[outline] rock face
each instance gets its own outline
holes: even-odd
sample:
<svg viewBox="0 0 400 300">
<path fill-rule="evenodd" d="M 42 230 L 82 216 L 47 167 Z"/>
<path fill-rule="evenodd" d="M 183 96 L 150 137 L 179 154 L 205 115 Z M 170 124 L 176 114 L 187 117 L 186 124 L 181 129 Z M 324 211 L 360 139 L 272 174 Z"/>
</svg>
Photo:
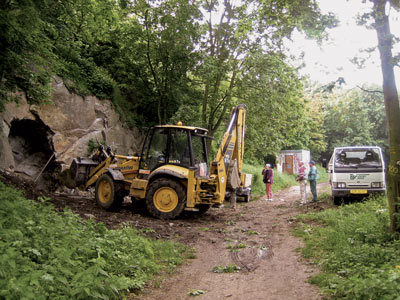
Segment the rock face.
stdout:
<svg viewBox="0 0 400 300">
<path fill-rule="evenodd" d="M 107 145 L 111 146 L 115 153 L 123 155 L 129 155 L 139 151 L 143 140 L 143 135 L 137 130 L 131 130 L 124 127 L 119 115 L 113 110 L 111 101 L 105 100 L 100 100 L 95 97 L 83 97 L 69 92 L 60 78 L 54 82 L 54 92 L 52 96 L 52 102 L 39 106 L 27 104 L 26 98 L 22 94 L 19 103 L 7 103 L 5 112 L 0 113 L 0 168 L 24 174 L 35 179 L 48 161 L 50 162 L 46 170 L 63 169 L 69 167 L 72 159 L 79 156 L 83 157 L 88 155 L 88 149 L 89 141 L 100 142 L 105 141 Z"/>
</svg>

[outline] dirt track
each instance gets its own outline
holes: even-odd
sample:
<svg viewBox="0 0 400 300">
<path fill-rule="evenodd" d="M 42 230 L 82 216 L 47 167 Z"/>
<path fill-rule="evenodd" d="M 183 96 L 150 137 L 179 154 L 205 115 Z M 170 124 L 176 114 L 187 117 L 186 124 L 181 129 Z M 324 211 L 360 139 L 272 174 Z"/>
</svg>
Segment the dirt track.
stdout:
<svg viewBox="0 0 400 300">
<path fill-rule="evenodd" d="M 177 237 L 180 241 L 190 245 L 196 249 L 197 257 L 180 268 L 177 273 L 162 282 L 159 287 L 149 287 L 140 296 L 129 298 L 138 300 L 181 299 L 194 299 L 187 293 L 198 290 L 205 291 L 198 299 L 253 299 L 284 300 L 291 299 L 321 299 L 318 289 L 306 282 L 309 276 L 318 270 L 302 259 L 296 252 L 296 248 L 303 246 L 301 241 L 290 234 L 293 217 L 298 214 L 310 210 L 320 210 L 328 205 L 323 203 L 312 205 L 300 206 L 298 201 L 299 187 L 294 187 L 277 193 L 274 202 L 266 202 L 264 198 L 240 205 L 235 211 L 227 207 L 210 211 L 203 220 L 190 221 L 189 231 L 194 235 L 192 239 L 186 240 L 182 237 Z M 211 270 L 217 266 L 225 266 L 231 263 L 240 266 L 241 270 L 237 273 L 215 273 Z M 186 227 L 187 221 L 173 222 L 170 227 Z M 230 248 L 240 244 L 247 246 L 237 252 L 232 252 Z M 323 184 L 319 188 L 327 186 Z"/>
</svg>

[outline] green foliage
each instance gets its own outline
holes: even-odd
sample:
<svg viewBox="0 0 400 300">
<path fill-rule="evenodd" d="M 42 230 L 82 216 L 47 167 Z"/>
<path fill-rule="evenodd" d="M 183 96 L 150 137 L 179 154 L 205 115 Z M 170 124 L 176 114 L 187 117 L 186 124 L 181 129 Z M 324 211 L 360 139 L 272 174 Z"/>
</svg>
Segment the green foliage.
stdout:
<svg viewBox="0 0 400 300">
<path fill-rule="evenodd" d="M 272 32 L 268 32 L 271 38 L 277 39 L 282 38 L 283 35 L 293 31 L 297 27 L 299 30 L 304 31 L 309 38 L 314 38 L 320 40 L 324 39 L 327 35 L 326 28 L 332 28 L 337 26 L 338 22 L 332 13 L 326 15 L 322 14 L 320 9 L 315 1 L 289 0 L 262 0 L 261 3 L 260 23 L 268 28 L 271 27 Z"/>
<path fill-rule="evenodd" d="M 18 89 L 25 92 L 29 103 L 40 103 L 50 97 L 52 81 L 55 76 L 61 76 L 69 90 L 81 95 L 91 95 L 112 100 L 115 108 L 122 116 L 127 126 L 148 127 L 152 125 L 180 120 L 187 124 L 205 127 L 218 136 L 218 129 L 229 113 L 231 107 L 238 102 L 248 105 L 247 158 L 259 162 L 266 153 L 274 153 L 282 148 L 304 148 L 312 140 L 314 148 L 324 147 L 319 137 L 311 136 L 316 126 L 308 126 L 309 122 L 301 95 L 302 86 L 295 69 L 288 64 L 288 60 L 281 46 L 284 39 L 290 36 L 294 29 L 308 32 L 310 37 L 322 37 L 325 28 L 335 24 L 331 16 L 322 14 L 314 1 L 271 1 L 232 3 L 220 1 L 204 2 L 193 2 L 182 0 L 97 1 L 75 0 L 58 1 L 54 0 L 39 1 L 27 0 L 23 1 L 7 1 L 1 5 L 0 70 L 2 77 L 0 84 L 0 110 Z M 208 13 L 217 14 L 217 7 L 225 11 L 220 23 L 214 24 Z"/>
<path fill-rule="evenodd" d="M 317 164 L 316 165 L 318 173 L 318 183 L 327 182 L 329 181 L 329 174 L 326 169 L 322 168 L 322 166 Z"/>
<path fill-rule="evenodd" d="M 256 231 L 250 230 L 248 230 L 247 233 L 249 235 L 259 235 L 260 233 Z"/>
<path fill-rule="evenodd" d="M 397 299 L 400 292 L 400 260 L 398 255 L 400 248 L 400 240 L 388 233 L 389 221 L 387 206 L 385 197 L 372 197 L 366 201 L 344 206 L 334 209 L 330 209 L 319 213 L 315 213 L 299 216 L 302 226 L 299 231 L 306 241 L 306 246 L 301 251 L 307 258 L 312 259 L 321 266 L 323 272 L 310 280 L 317 284 L 334 299 Z"/>
<path fill-rule="evenodd" d="M 98 145 L 97 141 L 96 143 L 93 139 L 90 139 L 88 143 L 88 156 L 92 154 L 93 153 L 95 149 L 97 149 L 99 145 Z"/>
<path fill-rule="evenodd" d="M 106 147 L 106 142 L 107 141 L 103 140 L 99 143 L 98 141 L 94 141 L 93 139 L 90 139 L 88 143 L 88 147 L 87 154 L 89 156 L 96 150 L 97 150 L 100 145 L 101 144 Z"/>
<path fill-rule="evenodd" d="M 262 1 L 258 3 L 231 3 L 219 1 L 205 2 L 193 2 L 182 0 L 157 1 L 153 0 L 125 1 L 48 0 L 44 1 L 22 0 L 1 3 L 0 70 L 2 77 L 0 84 L 0 109 L 14 96 L 13 92 L 20 90 L 25 91 L 29 103 L 39 103 L 49 98 L 53 78 L 59 75 L 70 90 L 81 95 L 91 95 L 112 100 L 116 109 L 123 117 L 124 122 L 129 126 L 143 127 L 180 120 L 187 124 L 207 127 L 213 136 L 229 113 L 231 106 L 239 102 L 247 104 L 249 109 L 248 135 L 249 159 L 260 161 L 266 151 L 272 153 L 283 147 L 306 145 L 309 137 L 304 134 L 304 109 L 299 97 L 301 88 L 296 72 L 288 63 L 281 46 L 282 42 L 295 28 L 308 32 L 310 37 L 322 37 L 324 28 L 335 25 L 330 15 L 323 15 L 314 1 Z M 219 24 L 208 23 L 209 13 L 216 14 L 217 7 L 224 9 L 224 16 Z M 292 115 L 286 119 L 282 112 L 291 109 Z"/>
<path fill-rule="evenodd" d="M 188 293 L 189 296 L 199 296 L 204 294 L 208 291 L 202 290 L 190 290 Z"/>
<path fill-rule="evenodd" d="M 212 270 L 212 272 L 217 273 L 236 273 L 240 271 L 240 267 L 239 267 L 234 264 L 231 263 L 225 266 L 215 266 Z"/>
<path fill-rule="evenodd" d="M 325 94 L 326 97 L 324 111 L 325 111 L 324 124 L 325 132 L 330 132 L 327 136 L 328 149 L 328 153 L 332 153 L 334 147 L 341 146 L 372 145 L 382 146 L 384 152 L 388 152 L 388 135 L 386 125 L 386 116 L 384 103 L 382 94 L 378 92 L 354 91 L 347 91 L 349 92 L 337 91 L 332 94 Z M 371 87 L 370 90 L 377 90 L 377 87 Z"/>
<path fill-rule="evenodd" d="M 241 242 L 239 243 L 238 243 L 234 245 L 228 244 L 227 249 L 231 250 L 229 251 L 232 252 L 239 252 L 240 250 L 248 247 L 247 245 Z"/>
<path fill-rule="evenodd" d="M 208 129 L 211 135 L 215 134 L 232 106 L 238 103 L 245 103 L 248 108 L 247 137 L 250 159 L 261 160 L 265 153 L 273 153 L 288 145 L 298 144 L 302 137 L 301 131 L 302 107 L 298 97 L 300 84 L 295 69 L 287 64 L 286 57 L 281 47 L 284 39 L 289 37 L 295 28 L 301 31 L 313 27 L 315 36 L 322 32 L 328 22 L 319 22 L 324 18 L 313 1 L 265 1 L 256 2 L 252 1 L 237 2 L 221 1 L 202 2 L 202 7 L 205 12 L 203 29 L 202 42 L 199 46 L 201 51 L 199 63 L 195 70 L 195 78 L 204 86 L 201 107 L 201 116 L 202 126 Z M 291 113 L 288 118 L 283 112 L 290 109 Z"/>
<path fill-rule="evenodd" d="M 332 198 L 331 191 L 329 190 L 327 191 L 322 191 L 322 192 L 318 194 L 318 202 L 331 203 L 332 203 Z"/>
<path fill-rule="evenodd" d="M 198 229 L 201 230 L 199 231 L 206 232 L 210 230 L 210 228 L 208 227 L 202 227 Z"/>
<path fill-rule="evenodd" d="M 147 239 L 137 234 L 136 230 L 128 226 L 115 230 L 109 230 L 103 224 L 92 221 L 85 222 L 68 210 L 61 214 L 56 213 L 48 203 L 43 204 L 25 199 L 22 194 L 0 182 L 0 298 L 13 299 L 118 299 L 129 290 L 142 288 L 146 282 L 162 269 L 171 270 L 183 261 L 184 245 Z"/>
<path fill-rule="evenodd" d="M 328 133 L 323 126 L 324 122 L 324 117 L 323 110 L 324 104 L 319 98 L 311 97 L 311 100 L 305 100 L 306 111 L 305 114 L 304 131 L 303 135 L 307 142 L 306 141 L 307 146 L 305 148 L 310 150 L 315 160 L 317 160 L 323 152 L 325 152 L 328 146 L 326 141 Z"/>
<path fill-rule="evenodd" d="M 2 33 L 0 39 L 2 61 L 0 69 L 3 78 L 1 82 L 2 91 L 0 103 L 4 103 L 9 93 L 21 90 L 25 92 L 29 103 L 39 103 L 49 99 L 52 90 L 50 84 L 54 75 L 60 75 L 66 79 L 68 86 L 83 95 L 92 94 L 102 98 L 106 98 L 111 96 L 115 83 L 104 68 L 99 67 L 94 61 L 90 54 L 91 49 L 102 39 L 107 37 L 109 29 L 108 22 L 114 17 L 115 5 L 111 5 L 112 1 L 104 1 L 98 2 L 78 0 L 67 0 L 62 2 L 51 0 L 38 2 L 28 0 L 26 1 L 8 1 L 2 4 L 1 21 Z"/>
<path fill-rule="evenodd" d="M 54 57 L 51 50 L 51 42 L 45 33 L 46 23 L 41 17 L 40 8 L 29 1 L 3 1 L 1 5 L 0 16 L 0 25 L 2 29 L 0 36 L 0 54 L 2 58 L 0 62 L 0 71 L 2 77 L 0 83 L 0 110 L 2 109 L 5 102 L 13 99 L 12 93 L 18 90 L 25 90 L 27 99 L 31 103 L 38 103 L 39 101 L 48 99 L 50 91 L 49 87 L 51 72 L 48 62 L 53 61 Z"/>
<path fill-rule="evenodd" d="M 267 154 L 274 154 L 283 149 L 305 149 L 309 137 L 305 134 L 306 124 L 305 106 L 300 96 L 301 95 L 302 85 L 295 70 L 288 65 L 285 61 L 285 57 L 281 55 L 264 55 L 261 53 L 255 53 L 247 59 L 247 63 L 252 66 L 249 71 L 245 73 L 238 85 L 238 98 L 246 99 L 247 111 L 246 126 L 247 124 L 246 139 L 246 158 L 251 160 L 262 161 Z"/>
<path fill-rule="evenodd" d="M 137 1 L 131 3 L 121 10 L 121 21 L 115 31 L 112 32 L 112 41 L 105 42 L 103 47 L 96 49 L 96 57 L 103 58 L 98 62 L 111 73 L 118 83 L 118 87 L 125 101 L 126 111 L 134 113 L 137 119 L 136 126 L 147 126 L 160 123 L 165 124 L 183 104 L 194 101 L 193 90 L 190 86 L 188 75 L 196 63 L 196 54 L 194 50 L 199 34 L 199 27 L 197 19 L 199 15 L 197 6 L 187 1 L 179 0 L 160 1 L 150 1 Z M 105 52 L 107 56 L 102 56 Z"/>
</svg>

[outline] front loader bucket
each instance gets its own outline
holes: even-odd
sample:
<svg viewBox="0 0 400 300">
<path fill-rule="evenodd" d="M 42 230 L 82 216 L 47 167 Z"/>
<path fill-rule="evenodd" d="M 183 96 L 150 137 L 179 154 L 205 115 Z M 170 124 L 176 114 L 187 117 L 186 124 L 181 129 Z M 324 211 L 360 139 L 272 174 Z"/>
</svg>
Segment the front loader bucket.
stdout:
<svg viewBox="0 0 400 300">
<path fill-rule="evenodd" d="M 99 163 L 91 159 L 87 158 L 82 158 L 78 157 L 73 160 L 69 169 L 66 170 L 60 174 L 60 179 L 61 183 L 71 189 L 77 187 L 84 190 L 87 180 L 88 182 L 90 172 L 96 167 L 97 167 Z"/>
</svg>

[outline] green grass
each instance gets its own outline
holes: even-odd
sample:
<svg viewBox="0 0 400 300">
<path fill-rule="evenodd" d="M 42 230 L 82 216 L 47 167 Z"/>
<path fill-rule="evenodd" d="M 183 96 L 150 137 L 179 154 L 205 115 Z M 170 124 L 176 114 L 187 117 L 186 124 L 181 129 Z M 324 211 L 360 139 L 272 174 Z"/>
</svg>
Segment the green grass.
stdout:
<svg viewBox="0 0 400 300">
<path fill-rule="evenodd" d="M 304 256 L 319 265 L 322 271 L 319 275 L 313 277 L 310 281 L 318 285 L 333 299 L 347 299 L 351 300 L 366 299 L 400 299 L 400 240 L 388 233 L 389 221 L 386 198 L 382 197 L 375 197 L 361 203 L 356 203 L 340 207 L 336 209 L 328 209 L 319 213 L 312 213 L 299 216 L 300 225 L 295 233 L 303 237 L 306 244 L 301 251 Z"/>
<path fill-rule="evenodd" d="M 239 243 L 234 245 L 228 244 L 227 249 L 231 250 L 229 251 L 232 252 L 238 252 L 242 249 L 247 248 L 249 247 L 245 244 L 241 242 Z"/>
<path fill-rule="evenodd" d="M 231 263 L 225 266 L 219 265 L 220 266 L 215 266 L 212 270 L 212 272 L 217 273 L 235 273 L 240 271 L 240 267 L 239 267 L 234 264 Z"/>
<path fill-rule="evenodd" d="M 316 167 L 317 165 L 318 175 L 318 183 L 324 182 L 328 182 L 329 178 L 329 173 L 325 170 L 327 169 L 321 168 L 323 167 L 317 164 Z"/>
<path fill-rule="evenodd" d="M 170 271 L 183 262 L 186 248 L 180 244 L 148 239 L 142 236 L 134 229 L 128 226 L 117 230 L 108 230 L 104 224 L 91 221 L 86 222 L 70 211 L 58 214 L 47 201 L 38 202 L 25 199 L 20 192 L 0 182 L 0 299 L 121 299 L 130 290 L 139 290 L 160 271 Z"/>
</svg>

